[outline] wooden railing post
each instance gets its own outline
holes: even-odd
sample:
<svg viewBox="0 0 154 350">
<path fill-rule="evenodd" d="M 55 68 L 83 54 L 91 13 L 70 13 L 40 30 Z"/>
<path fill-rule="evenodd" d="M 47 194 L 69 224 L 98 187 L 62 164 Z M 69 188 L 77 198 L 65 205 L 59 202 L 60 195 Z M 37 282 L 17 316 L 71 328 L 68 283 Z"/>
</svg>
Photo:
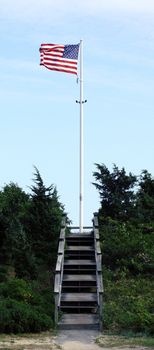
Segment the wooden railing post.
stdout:
<svg viewBox="0 0 154 350">
<path fill-rule="evenodd" d="M 55 315 L 54 319 L 55 321 L 55 325 L 59 324 L 58 323 L 58 303 L 59 293 L 54 293 L 55 295 L 54 294 L 55 302 Z"/>
<path fill-rule="evenodd" d="M 60 302 L 61 294 L 61 290 L 63 275 L 64 254 L 65 240 L 66 222 L 66 214 L 63 214 L 63 218 L 62 218 L 60 234 L 59 238 L 59 242 L 57 260 L 55 272 L 54 290 L 55 308 L 55 323 L 57 326 L 58 322 L 58 318 Z"/>
<path fill-rule="evenodd" d="M 94 221 L 93 219 L 94 223 L 94 227 L 97 228 L 98 228 L 99 224 L 98 226 L 98 213 L 96 212 L 92 215 L 94 215 Z"/>
<path fill-rule="evenodd" d="M 61 228 L 65 228 L 66 226 L 66 215 L 64 212 L 62 215 Z"/>
<path fill-rule="evenodd" d="M 96 264 L 96 271 L 97 289 L 97 293 L 99 312 L 99 317 L 100 329 L 102 332 L 102 328 L 103 310 L 103 288 L 102 269 L 102 257 L 99 238 L 98 218 L 98 214 L 94 213 L 93 225 L 94 235 L 95 254 Z"/>
</svg>

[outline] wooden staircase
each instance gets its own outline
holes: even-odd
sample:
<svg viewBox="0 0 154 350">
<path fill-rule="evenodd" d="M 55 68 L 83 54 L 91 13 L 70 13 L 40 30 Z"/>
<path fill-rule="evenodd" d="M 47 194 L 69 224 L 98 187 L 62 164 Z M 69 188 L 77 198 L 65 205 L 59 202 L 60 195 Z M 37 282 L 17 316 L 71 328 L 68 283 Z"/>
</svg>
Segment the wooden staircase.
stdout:
<svg viewBox="0 0 154 350">
<path fill-rule="evenodd" d="M 64 226 L 60 237 L 55 279 L 55 309 L 56 322 L 61 329 L 87 329 L 100 329 L 102 326 L 102 294 L 103 290 L 102 286 L 101 253 L 99 243 L 98 230 L 94 225 L 94 228 L 90 228 L 82 233 L 80 233 L 72 228 L 71 227 L 70 232 L 65 238 L 64 231 Z M 96 217 L 95 219 L 95 225 L 96 223 Z"/>
</svg>

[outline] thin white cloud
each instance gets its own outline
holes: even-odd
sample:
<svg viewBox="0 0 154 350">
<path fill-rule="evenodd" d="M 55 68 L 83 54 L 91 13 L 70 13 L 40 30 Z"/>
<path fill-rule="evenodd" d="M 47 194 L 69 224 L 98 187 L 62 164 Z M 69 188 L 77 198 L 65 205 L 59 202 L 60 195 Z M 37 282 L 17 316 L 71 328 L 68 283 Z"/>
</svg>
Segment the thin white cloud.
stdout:
<svg viewBox="0 0 154 350">
<path fill-rule="evenodd" d="M 0 17 L 2 18 L 17 19 L 22 21 L 24 20 L 28 21 L 32 19 L 40 18 L 48 20 L 50 17 L 51 24 L 57 20 L 65 17 L 71 15 L 101 15 L 107 12 L 111 12 L 119 14 L 121 12 L 135 14 L 154 14 L 154 1 L 152 0 L 94 0 L 57 0 L 58 1 L 52 0 L 16 0 L 12 1 L 8 0 L 1 0 L 0 5 Z"/>
</svg>

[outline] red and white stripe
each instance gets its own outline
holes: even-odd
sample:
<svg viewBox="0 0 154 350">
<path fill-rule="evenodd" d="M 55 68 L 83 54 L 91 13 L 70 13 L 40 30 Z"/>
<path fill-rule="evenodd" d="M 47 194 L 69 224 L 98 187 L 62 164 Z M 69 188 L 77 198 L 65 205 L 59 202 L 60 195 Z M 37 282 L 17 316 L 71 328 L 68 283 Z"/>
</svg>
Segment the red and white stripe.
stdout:
<svg viewBox="0 0 154 350">
<path fill-rule="evenodd" d="M 51 70 L 75 74 L 77 74 L 77 60 L 69 59 L 61 57 L 63 56 L 64 49 L 64 45 L 46 44 L 41 44 L 40 51 L 40 65 L 42 65 Z"/>
</svg>

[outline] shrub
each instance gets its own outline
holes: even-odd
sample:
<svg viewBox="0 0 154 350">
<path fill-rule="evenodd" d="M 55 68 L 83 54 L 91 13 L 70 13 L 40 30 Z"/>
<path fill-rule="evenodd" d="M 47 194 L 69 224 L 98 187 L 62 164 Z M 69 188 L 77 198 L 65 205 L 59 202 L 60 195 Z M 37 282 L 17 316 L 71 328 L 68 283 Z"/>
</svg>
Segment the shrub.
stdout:
<svg viewBox="0 0 154 350">
<path fill-rule="evenodd" d="M 5 284 L 5 282 L 0 284 L 0 295 L 1 295 L 6 298 L 8 298 L 8 297 L 19 301 L 30 302 L 30 301 L 32 297 L 32 289 L 29 283 L 22 279 L 13 278 L 13 279 L 8 280 Z"/>
<path fill-rule="evenodd" d="M 1 299 L 0 304 L 1 313 L 0 314 L 0 332 L 9 333 L 37 332 L 42 331 L 52 328 L 53 324 L 51 318 L 44 313 L 42 311 L 42 313 L 38 311 L 37 307 L 32 307 L 31 305 L 8 298 L 9 299 Z"/>
<path fill-rule="evenodd" d="M 133 226 L 132 224 L 128 223 L 121 223 L 110 218 L 105 219 L 101 223 L 100 235 L 101 245 L 103 257 L 103 261 L 104 265 L 112 270 L 123 269 L 124 267 L 134 274 L 143 273 L 152 273 L 152 262 L 154 257 L 153 240 L 153 235 L 145 235 L 142 227 Z"/>
<path fill-rule="evenodd" d="M 109 270 L 104 270 L 104 282 L 105 286 L 104 303 L 104 327 L 111 330 L 115 331 L 130 330 L 136 332 L 144 332 L 152 334 L 154 333 L 153 314 L 153 297 L 152 292 L 153 288 L 152 281 L 141 276 L 139 276 L 136 278 L 128 277 L 126 271 L 122 273 L 107 271 Z"/>
<path fill-rule="evenodd" d="M 44 290 L 41 286 L 38 289 L 38 285 L 15 278 L 10 280 L 5 283 L 0 283 L 0 311 L 1 309 L 0 318 L 0 332 L 10 333 L 35 332 L 47 330 L 53 327 L 54 325 L 53 319 L 54 315 L 54 309 L 53 296 L 49 288 Z"/>
</svg>

